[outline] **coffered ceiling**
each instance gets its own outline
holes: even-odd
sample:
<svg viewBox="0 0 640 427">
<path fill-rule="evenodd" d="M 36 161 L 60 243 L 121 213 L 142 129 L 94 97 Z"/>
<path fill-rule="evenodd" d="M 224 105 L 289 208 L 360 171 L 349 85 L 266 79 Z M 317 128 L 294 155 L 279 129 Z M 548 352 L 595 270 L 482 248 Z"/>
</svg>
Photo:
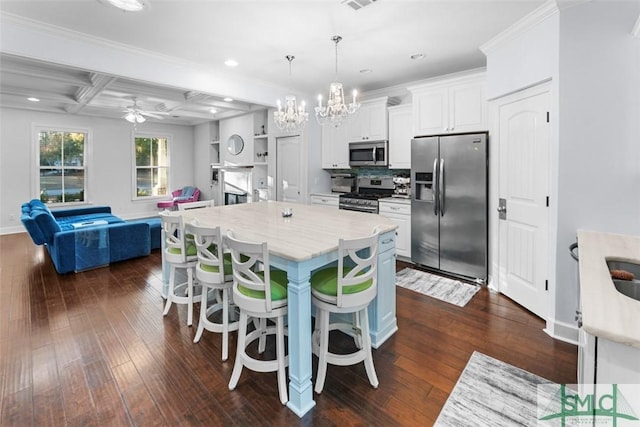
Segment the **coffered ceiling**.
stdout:
<svg viewBox="0 0 640 427">
<path fill-rule="evenodd" d="M 41 28 L 98 45 L 115 47 L 142 55 L 159 55 L 183 66 L 204 70 L 212 81 L 242 81 L 245 88 L 254 82 L 283 95 L 290 91 L 307 97 L 307 103 L 313 105 L 316 95 L 325 92 L 336 75 L 335 46 L 330 37 L 337 34 L 344 38 L 338 46 L 337 77 L 346 88 L 366 92 L 450 73 L 485 66 L 485 59 L 478 47 L 542 4 L 543 0 L 376 0 L 354 11 L 354 1 L 332 0 L 255 0 L 147 0 L 148 7 L 140 12 L 123 12 L 101 0 L 1 0 L 0 7 L 3 19 L 32 28 Z M 8 38 L 0 28 L 0 102 L 2 106 L 118 118 L 135 100 L 142 109 L 158 113 L 164 122 L 190 125 L 243 113 L 270 104 L 230 85 L 217 87 L 215 92 L 202 89 L 202 82 L 159 84 L 149 72 L 149 79 L 107 72 L 113 63 L 104 67 L 82 66 L 83 58 L 76 58 L 74 67 L 56 57 L 51 49 L 25 57 L 14 53 L 22 41 Z M 239 65 L 231 69 L 224 65 L 226 59 L 235 59 Z M 290 73 L 286 55 L 295 55 Z M 40 103 L 26 101 L 29 96 L 40 98 Z M 65 46 L 60 46 L 60 59 L 64 56 Z M 410 59 L 415 54 L 423 55 L 423 59 Z M 237 100 L 223 101 L 227 95 Z M 356 0 L 362 5 L 368 0 Z"/>
</svg>

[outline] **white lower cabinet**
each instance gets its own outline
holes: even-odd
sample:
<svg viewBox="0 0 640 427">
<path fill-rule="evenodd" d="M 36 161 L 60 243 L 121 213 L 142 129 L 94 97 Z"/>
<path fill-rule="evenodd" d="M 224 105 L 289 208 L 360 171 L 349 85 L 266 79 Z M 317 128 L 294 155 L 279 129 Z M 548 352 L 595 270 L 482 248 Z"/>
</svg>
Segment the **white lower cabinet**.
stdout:
<svg viewBox="0 0 640 427">
<path fill-rule="evenodd" d="M 381 200 L 379 203 L 379 214 L 386 217 L 395 223 L 398 227 L 396 230 L 396 254 L 401 257 L 409 259 L 411 258 L 411 204 L 407 201 L 387 201 Z"/>
<path fill-rule="evenodd" d="M 331 207 L 337 209 L 339 204 L 339 197 L 337 194 L 333 195 L 325 194 L 310 194 L 310 204 Z"/>
<path fill-rule="evenodd" d="M 640 384 L 640 348 L 630 346 L 600 337 L 596 337 L 580 329 L 579 333 L 578 366 L 578 384 Z"/>
</svg>

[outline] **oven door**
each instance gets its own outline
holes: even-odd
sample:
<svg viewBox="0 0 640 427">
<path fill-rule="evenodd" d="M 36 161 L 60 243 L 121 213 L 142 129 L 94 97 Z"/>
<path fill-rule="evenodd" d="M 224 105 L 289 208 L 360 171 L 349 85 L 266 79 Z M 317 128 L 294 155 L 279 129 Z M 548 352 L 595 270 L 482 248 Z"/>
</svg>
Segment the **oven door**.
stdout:
<svg viewBox="0 0 640 427">
<path fill-rule="evenodd" d="M 378 209 L 376 206 L 362 205 L 352 205 L 348 203 L 340 202 L 339 203 L 339 209 L 342 210 L 347 210 L 361 212 L 378 214 Z"/>
<path fill-rule="evenodd" d="M 349 162 L 350 166 L 388 166 L 388 161 L 387 156 L 388 150 L 386 141 L 382 141 L 378 142 L 367 142 L 349 143 Z"/>
</svg>

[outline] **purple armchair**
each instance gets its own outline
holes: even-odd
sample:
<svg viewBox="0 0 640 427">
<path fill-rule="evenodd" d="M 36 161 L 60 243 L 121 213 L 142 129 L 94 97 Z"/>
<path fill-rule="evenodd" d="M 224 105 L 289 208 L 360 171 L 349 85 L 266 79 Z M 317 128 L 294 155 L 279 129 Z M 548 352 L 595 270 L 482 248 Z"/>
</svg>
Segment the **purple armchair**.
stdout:
<svg viewBox="0 0 640 427">
<path fill-rule="evenodd" d="M 157 203 L 158 209 L 170 209 L 174 208 L 178 205 L 176 204 L 199 201 L 200 191 L 197 187 L 186 186 L 182 188 L 172 192 L 172 200 L 168 201 L 162 201 Z"/>
</svg>

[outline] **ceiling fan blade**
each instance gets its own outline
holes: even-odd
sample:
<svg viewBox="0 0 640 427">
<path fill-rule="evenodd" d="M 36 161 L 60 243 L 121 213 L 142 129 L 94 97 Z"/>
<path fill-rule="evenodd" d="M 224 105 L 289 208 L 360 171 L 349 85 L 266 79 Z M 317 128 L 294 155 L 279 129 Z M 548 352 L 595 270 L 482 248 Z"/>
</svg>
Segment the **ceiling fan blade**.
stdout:
<svg viewBox="0 0 640 427">
<path fill-rule="evenodd" d="M 140 111 L 139 113 L 145 116 L 146 116 L 158 119 L 163 119 L 163 118 L 160 114 L 162 113 L 153 113 L 145 111 Z"/>
</svg>

